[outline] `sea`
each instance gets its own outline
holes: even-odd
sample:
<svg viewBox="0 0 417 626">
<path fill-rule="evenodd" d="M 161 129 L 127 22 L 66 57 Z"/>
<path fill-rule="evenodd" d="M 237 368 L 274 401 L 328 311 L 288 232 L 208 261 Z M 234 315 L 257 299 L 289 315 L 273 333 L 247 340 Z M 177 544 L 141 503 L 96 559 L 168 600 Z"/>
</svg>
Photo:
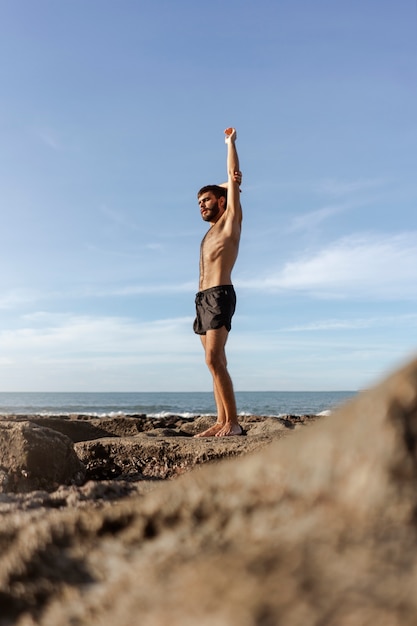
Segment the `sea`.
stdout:
<svg viewBox="0 0 417 626">
<path fill-rule="evenodd" d="M 120 415 L 133 415 L 144 414 L 150 417 L 161 417 L 175 415 L 190 419 L 200 415 L 215 415 L 214 399 L 212 392 L 84 392 L 27 392 L 23 393 L 11 392 L 0 392 L 0 416 L 23 415 L 54 415 L 65 416 L 79 414 L 95 417 L 112 417 Z M 236 398 L 239 416 L 250 415 L 269 416 L 327 414 L 357 394 L 353 391 L 253 391 L 237 391 Z"/>
</svg>

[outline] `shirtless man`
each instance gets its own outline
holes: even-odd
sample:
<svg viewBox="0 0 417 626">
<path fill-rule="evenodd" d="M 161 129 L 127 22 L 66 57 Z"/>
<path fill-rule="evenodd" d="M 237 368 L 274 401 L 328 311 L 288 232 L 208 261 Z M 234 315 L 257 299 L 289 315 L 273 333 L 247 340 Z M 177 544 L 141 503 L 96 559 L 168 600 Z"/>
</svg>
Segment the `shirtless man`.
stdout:
<svg viewBox="0 0 417 626">
<path fill-rule="evenodd" d="M 210 223 L 210 228 L 201 242 L 199 291 L 196 296 L 196 318 L 194 324 L 194 332 L 200 335 L 205 354 L 206 363 L 212 375 L 215 400 L 217 408 L 217 421 L 213 426 L 196 436 L 200 437 L 241 435 L 245 434 L 237 419 L 237 412 L 232 380 L 227 369 L 225 348 L 236 303 L 236 297 L 231 278 L 231 273 L 237 257 L 241 232 L 242 212 L 239 195 L 241 176 L 235 143 L 236 139 L 236 129 L 226 129 L 228 183 L 223 185 L 210 185 L 202 188 L 198 193 L 198 202 L 203 220 Z"/>
</svg>

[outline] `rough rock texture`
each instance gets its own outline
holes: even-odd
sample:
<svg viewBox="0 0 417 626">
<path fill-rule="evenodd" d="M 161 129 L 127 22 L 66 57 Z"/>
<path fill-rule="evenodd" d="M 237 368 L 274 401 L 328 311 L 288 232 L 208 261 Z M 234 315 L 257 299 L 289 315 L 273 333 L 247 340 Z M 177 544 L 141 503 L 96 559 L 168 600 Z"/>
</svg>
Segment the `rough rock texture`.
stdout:
<svg viewBox="0 0 417 626">
<path fill-rule="evenodd" d="M 6 515 L 0 530 L 0 624 L 55 626 L 130 626 L 135 623 L 144 626 L 311 626 L 416 626 L 417 606 L 417 362 L 413 363 L 373 390 L 364 393 L 331 416 L 275 442 L 254 453 L 204 466 L 172 481 L 159 481 L 149 493 L 128 495 L 125 499 L 96 508 L 55 509 L 26 523 L 29 512 Z"/>
<path fill-rule="evenodd" d="M 104 438 L 75 444 L 76 453 L 86 466 L 88 478 L 97 480 L 112 478 L 120 476 L 145 479 L 154 478 L 165 479 L 177 476 L 193 468 L 198 465 L 223 458 L 240 455 L 264 446 L 271 441 L 271 435 L 244 437 L 199 439 L 178 437 L 162 428 L 161 433 L 155 435 L 154 431 L 146 435 L 129 438 Z"/>
<path fill-rule="evenodd" d="M 52 429 L 73 440 L 76 453 L 85 466 L 87 480 L 134 480 L 165 479 L 175 477 L 201 464 L 232 456 L 237 456 L 260 448 L 302 426 L 315 421 L 315 416 L 272 418 L 264 418 L 257 416 L 248 416 L 241 419 L 247 433 L 246 437 L 195 439 L 193 435 L 204 430 L 213 422 L 213 418 L 207 416 L 194 419 L 186 419 L 176 416 L 164 418 L 149 418 L 145 416 L 90 419 L 85 416 L 57 417 L 25 416 L 26 424 L 28 419 L 39 427 Z M 24 418 L 16 416 L 17 423 Z"/>
<path fill-rule="evenodd" d="M 75 454 L 71 440 L 65 436 L 53 430 L 39 426 L 28 421 L 16 422 L 4 420 L 0 422 L 0 493 L 9 492 L 22 492 L 36 489 L 55 490 L 60 484 L 81 483 L 85 477 L 85 468 Z"/>
</svg>

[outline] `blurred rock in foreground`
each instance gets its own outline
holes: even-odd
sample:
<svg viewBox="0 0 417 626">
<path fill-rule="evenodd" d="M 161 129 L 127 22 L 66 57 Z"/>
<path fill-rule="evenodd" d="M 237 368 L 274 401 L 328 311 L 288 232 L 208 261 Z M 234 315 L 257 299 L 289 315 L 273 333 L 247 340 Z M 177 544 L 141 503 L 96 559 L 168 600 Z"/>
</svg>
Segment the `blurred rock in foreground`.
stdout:
<svg viewBox="0 0 417 626">
<path fill-rule="evenodd" d="M 417 362 L 412 363 L 372 390 L 362 394 L 334 414 L 250 454 L 205 465 L 171 481 L 161 481 L 147 493 L 138 493 L 101 507 L 46 510 L 42 516 L 29 518 L 30 512 L 22 511 L 6 516 L 0 530 L 0 625 L 83 626 L 197 626 L 414 626 L 417 622 Z"/>
</svg>

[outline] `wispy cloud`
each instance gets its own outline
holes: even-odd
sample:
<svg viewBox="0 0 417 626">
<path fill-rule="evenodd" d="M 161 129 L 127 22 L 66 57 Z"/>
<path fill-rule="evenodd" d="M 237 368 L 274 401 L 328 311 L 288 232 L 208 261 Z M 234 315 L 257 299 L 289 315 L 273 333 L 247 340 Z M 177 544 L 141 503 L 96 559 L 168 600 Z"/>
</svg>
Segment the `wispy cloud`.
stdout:
<svg viewBox="0 0 417 626">
<path fill-rule="evenodd" d="M 169 318 L 150 321 L 141 321 L 126 317 L 89 316 L 35 312 L 20 320 L 20 328 L 0 331 L 0 390 L 14 391 L 131 390 L 211 390 L 211 378 L 205 366 L 200 342 L 191 329 L 192 317 Z M 332 384 L 332 374 L 339 371 L 343 362 L 348 368 L 348 377 L 344 380 L 345 388 L 355 388 L 364 382 L 357 363 L 377 364 L 372 371 L 376 371 L 403 354 L 404 347 L 384 333 L 386 341 L 340 336 L 336 343 L 330 336 L 314 335 L 265 330 L 243 333 L 236 329 L 231 335 L 229 357 L 236 388 L 285 389 L 324 385 L 318 388 L 340 388 L 340 378 Z M 329 369 L 318 376 L 317 363 L 328 364 Z M 317 376 L 318 382 L 310 382 Z"/>
<path fill-rule="evenodd" d="M 186 282 L 180 283 L 167 284 L 163 283 L 154 285 L 150 284 L 146 285 L 141 284 L 139 285 L 129 285 L 117 288 L 113 290 L 109 291 L 96 292 L 95 295 L 110 296 L 108 295 L 121 296 L 126 296 L 148 294 L 164 294 L 171 293 L 169 294 L 182 293 L 194 293 L 196 290 L 196 286 L 195 282 Z"/>
<path fill-rule="evenodd" d="M 108 317 L 78 316 L 39 312 L 24 316 L 21 328 L 0 331 L 0 338 L 3 354 L 9 358 L 22 352 L 40 359 L 53 355 L 68 359 L 75 355 L 100 355 L 112 353 L 123 354 L 136 354 L 138 359 L 146 354 L 159 355 L 165 358 L 171 353 L 186 353 L 190 338 L 191 317 L 164 319 L 144 322 L 122 317 Z"/>
<path fill-rule="evenodd" d="M 296 216 L 292 221 L 288 229 L 289 232 L 304 230 L 311 230 L 317 227 L 321 223 L 327 219 L 340 214 L 355 206 L 351 203 L 344 203 L 342 204 L 325 206 L 319 209 Z"/>
<path fill-rule="evenodd" d="M 175 388 L 179 390 L 189 388 L 196 363 L 200 364 L 199 372 L 206 373 L 199 343 L 191 331 L 192 318 L 169 318 L 145 322 L 125 317 L 105 317 L 62 315 L 40 312 L 24 317 L 19 328 L 0 331 L 0 343 L 2 354 L 0 361 L 0 389 L 5 390 L 133 390 L 138 389 L 153 390 Z M 200 388 L 198 372 L 194 378 Z"/>
<path fill-rule="evenodd" d="M 376 189 L 385 186 L 387 183 L 386 179 L 376 178 L 370 179 L 344 180 L 334 179 L 323 179 L 315 184 L 315 191 L 321 194 L 336 196 L 345 196 Z"/>
<path fill-rule="evenodd" d="M 34 132 L 40 141 L 49 148 L 55 151 L 59 151 L 63 150 L 63 143 L 58 134 L 58 133 L 50 128 L 44 127 L 40 128 L 36 128 Z"/>
<path fill-rule="evenodd" d="M 197 288 L 194 280 L 188 282 L 167 284 L 167 283 L 146 284 L 142 283 L 124 284 L 118 286 L 114 286 L 82 285 L 77 288 L 61 290 L 47 289 L 40 291 L 25 289 L 5 291 L 0 297 L 0 310 L 7 311 L 15 310 L 22 312 L 30 305 L 32 306 L 47 301 L 58 301 L 72 299 L 78 301 L 85 299 L 124 298 L 145 295 L 156 295 L 194 294 Z"/>
<path fill-rule="evenodd" d="M 280 329 L 284 332 L 306 332 L 342 330 L 354 330 L 389 327 L 390 328 L 405 325 L 409 327 L 417 325 L 417 314 L 410 314 L 406 315 L 386 316 L 375 317 L 371 316 L 370 317 L 346 319 L 324 319 L 304 324 L 290 326 Z"/>
<path fill-rule="evenodd" d="M 0 295 L 0 310 L 8 310 L 18 308 L 24 304 L 33 303 L 39 296 L 39 294 L 32 290 L 26 289 L 13 289 Z"/>
<path fill-rule="evenodd" d="M 123 211 L 124 210 L 112 208 L 106 205 L 102 205 L 100 208 L 100 212 L 112 223 L 127 229 L 136 231 L 141 230 L 139 224 Z"/>
<path fill-rule="evenodd" d="M 241 287 L 269 290 L 288 290 L 308 293 L 313 296 L 329 298 L 398 299 L 415 299 L 417 295 L 414 286 L 417 280 L 417 232 L 392 235 L 356 235 L 340 239 L 318 251 L 306 254 L 300 259 L 289 262 L 282 268 L 257 281 L 240 283 Z"/>
<path fill-rule="evenodd" d="M 347 181 L 343 181 L 335 179 L 325 179 L 310 184 L 311 190 L 320 196 L 331 197 L 332 199 L 331 204 L 325 204 L 323 207 L 295 216 L 288 229 L 290 232 L 304 230 L 311 230 L 318 227 L 322 222 L 349 210 L 368 205 L 375 198 L 368 193 L 386 185 L 387 181 L 383 179 L 363 179 Z"/>
</svg>

